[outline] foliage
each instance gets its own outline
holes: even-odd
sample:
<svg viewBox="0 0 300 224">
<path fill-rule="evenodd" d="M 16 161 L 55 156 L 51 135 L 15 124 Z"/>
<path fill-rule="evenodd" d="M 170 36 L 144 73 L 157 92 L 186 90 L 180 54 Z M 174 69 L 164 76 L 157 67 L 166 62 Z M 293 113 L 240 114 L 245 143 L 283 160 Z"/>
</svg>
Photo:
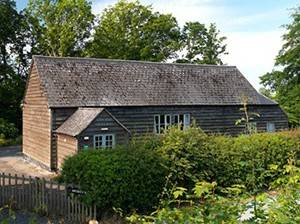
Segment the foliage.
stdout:
<svg viewBox="0 0 300 224">
<path fill-rule="evenodd" d="M 300 7 L 294 10 L 292 17 L 292 23 L 285 26 L 286 32 L 283 36 L 284 43 L 276 59 L 275 66 L 276 66 L 273 71 L 266 74 L 261 77 L 261 83 L 275 93 L 275 98 L 283 107 L 287 113 L 289 118 L 289 122 L 294 126 L 300 126 L 300 77 L 299 72 L 300 66 L 298 58 L 299 58 L 300 42 L 299 44 L 300 30 Z"/>
<path fill-rule="evenodd" d="M 31 28 L 31 33 L 34 39 L 35 44 L 31 46 L 33 47 L 32 51 L 39 54 L 54 56 L 76 56 L 81 55 L 87 41 L 91 34 L 92 24 L 93 26 L 94 16 L 91 11 L 91 2 L 84 0 L 73 0 L 75 1 L 63 0 L 59 1 L 55 0 L 50 1 L 46 0 L 30 0 L 26 12 L 27 18 Z"/>
<path fill-rule="evenodd" d="M 161 160 L 154 151 L 140 149 L 138 145 L 130 145 L 126 149 L 121 147 L 113 150 L 109 149 L 84 151 L 73 157 L 68 158 L 64 163 L 62 169 L 62 178 L 65 182 L 79 185 L 81 189 L 87 192 L 82 199 L 89 204 L 96 203 L 102 211 L 111 210 L 113 207 L 120 208 L 127 212 L 134 208 L 140 211 L 150 210 L 158 203 L 158 196 L 162 190 L 165 182 L 165 170 L 161 165 Z"/>
<path fill-rule="evenodd" d="M 187 194 L 184 188 L 181 188 L 181 193 L 179 198 L 175 196 L 174 199 L 170 200 L 167 206 L 156 210 L 155 212 L 148 216 L 134 214 L 128 217 L 127 220 L 132 223 L 162 223 L 160 224 L 167 223 L 237 223 L 240 214 L 245 208 L 241 200 L 244 198 L 240 196 L 242 189 L 238 186 L 226 189 L 228 193 L 227 197 L 223 197 L 219 195 L 215 194 L 215 192 L 217 185 L 215 182 L 211 183 L 205 182 L 197 182 L 191 195 Z M 181 198 L 189 198 L 187 199 L 183 199 Z"/>
<path fill-rule="evenodd" d="M 224 54 L 227 54 L 226 49 L 226 44 L 222 43 L 227 39 L 223 36 L 219 37 L 220 33 L 215 24 L 210 24 L 209 27 L 205 27 L 205 25 L 198 22 L 187 22 L 184 27 L 182 31 L 182 46 L 187 52 L 182 58 L 177 60 L 177 62 L 182 63 L 210 64 L 214 64 L 219 65 L 223 64 L 223 63 L 220 57 Z"/>
<path fill-rule="evenodd" d="M 263 95 L 264 96 L 265 96 L 270 99 L 274 99 L 274 96 L 271 90 L 264 87 L 260 87 L 262 88 L 259 88 L 259 93 Z"/>
<path fill-rule="evenodd" d="M 186 195 L 183 200 L 181 197 L 186 194 L 186 189 L 182 188 L 176 191 L 175 197 L 165 206 L 157 210 L 149 216 L 134 214 L 126 218 L 130 223 L 141 223 L 145 224 L 156 223 L 230 223 L 234 224 L 241 223 L 264 223 L 268 224 L 291 223 L 299 223 L 300 219 L 300 208 L 299 204 L 300 196 L 300 169 L 292 163 L 287 164 L 289 165 L 285 165 L 282 176 L 275 181 L 276 185 L 275 192 L 261 193 L 256 197 L 252 197 L 244 192 L 243 186 L 237 185 L 222 189 L 225 195 L 221 196 L 215 193 L 216 187 L 216 183 L 200 182 L 196 183 L 194 190 L 192 195 Z M 176 195 L 180 195 L 179 199 Z M 255 202 L 257 207 L 255 208 Z M 189 200 L 184 199 L 189 198 Z"/>
<path fill-rule="evenodd" d="M 2 207 L 0 207 L 0 215 L 1 221 L 0 219 L 0 224 L 8 224 L 16 221 L 16 215 L 13 209 L 12 208 L 11 203 L 10 205 L 6 205 Z"/>
<path fill-rule="evenodd" d="M 192 187 L 197 180 L 201 179 L 205 179 L 205 174 L 200 170 L 208 170 L 206 166 L 208 165 L 207 162 L 212 160 L 213 155 L 207 150 L 210 143 L 210 137 L 205 134 L 200 128 L 194 127 L 188 129 L 184 131 L 182 131 L 176 127 L 172 127 L 163 134 L 162 141 L 161 145 L 157 149 L 157 151 L 162 158 L 167 161 L 166 163 L 166 167 L 169 171 L 168 179 L 170 186 L 168 187 L 177 186 L 181 186 Z"/>
<path fill-rule="evenodd" d="M 267 211 L 268 223 L 272 223 L 276 224 L 283 223 L 295 223 L 295 224 L 300 222 L 300 205 L 299 207 L 300 201 L 300 168 L 296 166 L 295 161 L 290 160 L 288 165 L 285 166 L 283 172 L 284 176 L 280 178 L 275 181 L 276 186 L 280 185 L 278 189 L 277 196 L 273 200 Z"/>
<path fill-rule="evenodd" d="M 254 112 L 249 112 L 248 105 L 248 98 L 244 96 L 243 95 L 242 103 L 243 107 L 239 109 L 244 113 L 244 116 L 236 121 L 235 125 L 244 124 L 245 126 L 245 134 L 252 134 L 257 132 L 256 126 L 253 126 L 251 122 L 252 121 L 257 117 L 261 117 L 260 116 L 258 113 Z"/>
<path fill-rule="evenodd" d="M 14 138 L 16 138 L 18 134 L 18 130 L 17 129 L 14 125 L 13 123 L 9 123 L 5 120 L 1 118 L 0 119 L 0 136 L 3 136 L 1 137 L 9 139 Z"/>
<path fill-rule="evenodd" d="M 179 43 L 180 31 L 176 20 L 171 14 L 162 14 L 157 12 L 153 12 L 151 6 L 144 6 L 138 1 L 131 1 L 121 0 L 113 6 L 105 9 L 102 14 L 91 43 L 87 51 L 87 55 L 94 57 L 121 59 L 157 61 L 163 61 L 174 56 L 175 51 L 179 49 Z"/>
<path fill-rule="evenodd" d="M 167 162 L 167 167 L 169 170 L 169 190 L 174 186 L 185 187 L 189 189 L 198 181 L 218 182 L 219 186 L 224 187 L 228 187 L 234 184 L 241 184 L 246 186 L 248 191 L 254 192 L 268 188 L 270 183 L 278 177 L 278 172 L 271 169 L 271 165 L 275 165 L 281 168 L 285 165 L 288 159 L 292 156 L 300 157 L 300 141 L 299 137 L 293 136 L 288 136 L 287 134 L 267 133 L 261 133 L 249 135 L 242 135 L 237 137 L 217 136 L 209 136 L 203 133 L 200 128 L 192 127 L 182 132 L 176 128 L 169 129 L 162 137 L 162 142 L 156 150 Z"/>
<path fill-rule="evenodd" d="M 2 135 L 0 135 L 0 147 L 5 146 L 20 145 L 22 144 L 22 138 L 23 137 L 19 136 L 13 139 L 7 139 Z"/>
<path fill-rule="evenodd" d="M 21 129 L 21 108 L 20 106 L 23 95 L 25 83 L 24 76 L 26 75 L 28 62 L 27 60 L 26 41 L 26 30 L 27 26 L 24 22 L 24 16 L 20 13 L 17 12 L 15 2 L 10 0 L 0 0 L 0 19 L 1 23 L 0 30 L 0 117 L 6 120 L 10 123 L 14 123 L 19 130 Z"/>
</svg>

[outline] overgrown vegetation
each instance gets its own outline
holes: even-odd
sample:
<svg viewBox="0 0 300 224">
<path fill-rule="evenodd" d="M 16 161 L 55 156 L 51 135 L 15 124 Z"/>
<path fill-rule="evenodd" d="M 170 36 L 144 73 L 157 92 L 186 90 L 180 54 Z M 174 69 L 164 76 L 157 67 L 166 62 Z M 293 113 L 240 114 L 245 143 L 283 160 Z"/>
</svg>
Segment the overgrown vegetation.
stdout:
<svg viewBox="0 0 300 224">
<path fill-rule="evenodd" d="M 236 185 L 226 188 L 222 188 L 223 196 L 214 192 L 219 188 L 216 182 L 209 183 L 204 181 L 196 183 L 191 194 L 187 194 L 187 189 L 183 188 L 176 188 L 173 192 L 173 199 L 167 201 L 164 207 L 160 208 L 150 215 L 140 215 L 134 214 L 126 218 L 130 223 L 162 223 L 166 224 L 177 223 L 265 223 L 270 224 L 295 223 L 299 223 L 300 219 L 300 208 L 299 204 L 300 194 L 300 170 L 292 161 L 284 167 L 280 177 L 273 182 L 271 190 L 277 190 L 275 191 L 263 192 L 254 197 L 245 191 L 243 185 Z"/>
<path fill-rule="evenodd" d="M 19 134 L 18 130 L 13 123 L 10 123 L 5 120 L 1 118 L 0 119 L 0 146 L 4 146 L 11 145 L 20 144 L 21 142 L 21 138 L 22 137 L 18 136 Z"/>
<path fill-rule="evenodd" d="M 165 182 L 166 170 L 162 165 L 162 161 L 155 152 L 139 148 L 137 145 L 133 145 L 127 149 L 123 148 L 102 150 L 97 150 L 85 151 L 73 157 L 68 158 L 65 162 L 62 169 L 62 179 L 68 183 L 78 184 L 82 190 L 88 192 L 81 198 L 88 204 L 96 203 L 103 213 L 103 211 L 110 211 L 113 207 L 120 208 L 129 213 L 133 209 L 141 211 L 151 210 L 159 201 L 159 195 L 162 191 Z"/>
<path fill-rule="evenodd" d="M 206 135 L 200 128 L 194 127 L 182 131 L 175 127 L 169 129 L 160 136 L 147 137 L 143 142 L 135 141 L 128 146 L 120 149 L 83 152 L 68 159 L 63 167 L 62 176 L 64 180 L 78 184 L 89 193 L 83 198 L 87 203 L 96 202 L 103 210 L 115 208 L 121 208 L 123 216 L 135 210 L 129 221 L 143 223 L 147 221 L 158 223 L 190 222 L 195 223 L 217 223 L 213 220 L 225 221 L 227 223 L 237 223 L 238 218 L 248 209 L 253 210 L 252 218 L 257 220 L 267 216 L 270 221 L 272 209 L 279 209 L 282 205 L 279 201 L 283 199 L 286 207 L 290 206 L 288 200 L 295 200 L 299 199 L 297 191 L 299 178 L 298 163 L 300 156 L 300 130 L 288 131 L 276 133 L 260 133 L 235 137 Z M 274 199 L 275 201 L 270 204 L 269 214 L 265 214 L 264 206 L 269 205 L 269 201 Z M 271 190 L 276 190 L 276 201 L 268 192 Z M 282 195 L 284 191 L 289 191 L 289 195 Z M 147 216 L 136 215 L 142 212 Z M 261 223 L 269 223 L 263 219 Z M 149 214 L 156 209 L 156 213 Z"/>
</svg>

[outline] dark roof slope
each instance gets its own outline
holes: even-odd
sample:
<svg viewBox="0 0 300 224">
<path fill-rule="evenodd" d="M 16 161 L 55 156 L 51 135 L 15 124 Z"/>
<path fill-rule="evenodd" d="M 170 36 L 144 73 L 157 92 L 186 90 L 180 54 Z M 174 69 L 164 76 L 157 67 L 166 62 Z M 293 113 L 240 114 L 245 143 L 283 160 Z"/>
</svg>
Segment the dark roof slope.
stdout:
<svg viewBox="0 0 300 224">
<path fill-rule="evenodd" d="M 263 96 L 256 91 L 235 66 L 222 66 L 179 64 L 161 63 L 99 59 L 83 58 L 63 58 L 39 56 L 34 56 L 34 61 L 47 96 L 50 107 L 83 106 L 136 106 L 159 105 L 234 105 L 241 104 L 242 97 L 246 95 L 249 104 L 277 104 Z"/>
<path fill-rule="evenodd" d="M 72 136 L 76 136 L 79 134 L 88 127 L 91 123 L 104 109 L 105 108 L 79 108 L 58 128 L 55 132 L 64 134 Z"/>
</svg>

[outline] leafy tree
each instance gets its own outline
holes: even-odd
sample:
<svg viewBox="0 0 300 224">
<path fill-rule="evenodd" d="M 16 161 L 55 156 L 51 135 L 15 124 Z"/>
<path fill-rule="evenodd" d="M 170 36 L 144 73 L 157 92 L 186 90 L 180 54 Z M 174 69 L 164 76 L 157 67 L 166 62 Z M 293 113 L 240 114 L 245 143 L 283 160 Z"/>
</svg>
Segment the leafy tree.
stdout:
<svg viewBox="0 0 300 224">
<path fill-rule="evenodd" d="M 152 10 L 151 6 L 144 6 L 138 1 L 128 2 L 130 1 L 122 0 L 113 6 L 105 9 L 101 16 L 99 24 L 96 28 L 96 31 L 87 51 L 87 56 L 106 58 L 129 59 L 138 60 L 163 61 L 171 57 L 175 56 L 175 52 L 179 49 L 179 43 L 180 31 L 176 20 L 171 14 L 161 14 Z"/>
<path fill-rule="evenodd" d="M 274 97 L 271 91 L 268 89 L 264 87 L 260 87 L 262 88 L 259 88 L 259 93 L 269 98 L 269 99 L 273 99 Z"/>
<path fill-rule="evenodd" d="M 210 24 L 208 28 L 205 25 L 198 22 L 187 22 L 184 27 L 182 31 L 182 46 L 186 53 L 182 58 L 177 60 L 177 62 L 182 63 L 210 64 L 215 64 L 219 65 L 223 63 L 220 57 L 224 54 L 227 54 L 226 49 L 226 44 L 222 43 L 227 39 L 223 36 L 219 37 L 220 33 L 217 29 L 216 24 Z"/>
<path fill-rule="evenodd" d="M 266 74 L 261 77 L 261 83 L 275 94 L 275 98 L 283 107 L 287 113 L 290 121 L 291 125 L 296 126 L 300 125 L 300 59 L 300 41 L 299 43 L 300 36 L 300 8 L 298 8 L 293 11 L 292 18 L 293 20 L 291 24 L 285 26 L 287 31 L 283 37 L 284 43 L 276 59 L 275 65 L 275 69 L 273 71 Z"/>
<path fill-rule="evenodd" d="M 91 2 L 84 0 L 30 0 L 27 8 L 26 13 L 33 37 L 32 44 L 34 53 L 53 56 L 76 56 L 81 55 L 83 49 L 90 35 L 94 19 L 94 16 L 91 11 Z"/>
<path fill-rule="evenodd" d="M 17 12 L 15 2 L 10 0 L 0 0 L 0 19 L 1 23 L 0 30 L 0 118 L 5 119 L 7 123 L 14 123 L 20 130 L 21 124 L 21 109 L 20 105 L 24 90 L 25 83 L 24 76 L 26 75 L 28 64 L 26 46 L 26 23 L 24 23 L 24 16 L 20 13 Z M 2 132 L 1 128 L 0 132 Z"/>
</svg>

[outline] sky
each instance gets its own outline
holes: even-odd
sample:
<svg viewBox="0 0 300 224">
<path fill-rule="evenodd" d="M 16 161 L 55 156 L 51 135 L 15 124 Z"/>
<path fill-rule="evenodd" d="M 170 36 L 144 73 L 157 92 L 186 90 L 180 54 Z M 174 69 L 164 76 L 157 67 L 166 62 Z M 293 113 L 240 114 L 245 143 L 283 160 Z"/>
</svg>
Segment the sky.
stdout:
<svg viewBox="0 0 300 224">
<path fill-rule="evenodd" d="M 299 1 L 295 0 L 140 0 L 140 2 L 146 5 L 152 5 L 153 9 L 162 13 L 170 13 L 177 18 L 178 22 L 181 27 L 188 21 L 198 21 L 205 24 L 215 23 L 222 34 L 227 37 L 226 41 L 228 54 L 222 58 L 225 64 L 237 66 L 255 88 L 259 89 L 260 85 L 260 81 L 259 77 L 267 72 L 272 71 L 275 58 L 283 43 L 282 36 L 286 30 L 281 26 L 290 23 L 290 19 L 291 9 L 300 6 Z M 94 14 L 100 14 L 103 9 L 116 3 L 118 0 L 92 0 L 92 9 Z M 17 8 L 22 10 L 26 5 L 28 0 L 16 0 Z"/>
</svg>

